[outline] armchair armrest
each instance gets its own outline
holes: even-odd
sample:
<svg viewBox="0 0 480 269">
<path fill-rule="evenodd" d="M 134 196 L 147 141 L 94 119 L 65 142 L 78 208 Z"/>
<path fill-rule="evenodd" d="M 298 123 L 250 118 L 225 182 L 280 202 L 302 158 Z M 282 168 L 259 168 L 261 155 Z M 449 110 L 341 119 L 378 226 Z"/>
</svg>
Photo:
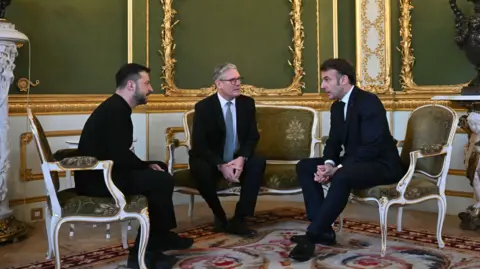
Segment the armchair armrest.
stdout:
<svg viewBox="0 0 480 269">
<path fill-rule="evenodd" d="M 108 160 L 104 161 L 100 161 L 93 157 L 89 156 L 78 156 L 74 157 L 65 158 L 60 161 L 44 163 L 41 168 L 49 171 L 44 171 L 44 175 L 52 171 L 63 171 L 96 170 L 103 170 L 103 173 L 106 186 L 116 203 L 116 206 L 121 210 L 118 212 L 123 212 L 126 205 L 126 200 L 124 195 L 117 187 L 113 182 L 111 174 L 113 165 L 113 161 Z M 59 207 L 57 212 L 61 212 Z"/>
<path fill-rule="evenodd" d="M 431 145 L 427 145 L 423 146 L 418 150 L 410 152 L 410 163 L 407 172 L 404 176 L 398 183 L 396 189 L 401 195 L 401 197 L 404 197 L 404 194 L 413 176 L 416 171 L 416 164 L 419 159 L 437 156 L 444 155 L 451 151 L 452 145 L 433 144 Z"/>
<path fill-rule="evenodd" d="M 330 136 L 322 136 L 320 140 L 321 140 L 322 145 L 324 145 L 325 146 L 327 141 L 329 137 Z"/>
<path fill-rule="evenodd" d="M 396 142 L 396 146 L 399 148 L 403 147 L 405 141 L 403 140 L 398 140 L 394 139 Z"/>
<path fill-rule="evenodd" d="M 168 164 L 168 169 L 169 173 L 173 175 L 173 167 L 175 160 L 175 150 L 180 147 L 185 147 L 188 149 L 190 148 L 186 140 L 182 141 L 176 138 L 172 138 L 167 146 L 168 156 L 168 161 L 167 166 Z"/>
</svg>

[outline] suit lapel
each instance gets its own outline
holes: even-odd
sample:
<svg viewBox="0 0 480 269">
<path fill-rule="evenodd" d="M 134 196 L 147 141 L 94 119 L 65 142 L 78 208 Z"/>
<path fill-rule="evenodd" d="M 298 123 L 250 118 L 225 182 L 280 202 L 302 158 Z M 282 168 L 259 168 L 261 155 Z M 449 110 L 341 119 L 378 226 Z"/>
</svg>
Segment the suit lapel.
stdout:
<svg viewBox="0 0 480 269">
<path fill-rule="evenodd" d="M 353 111 L 355 106 L 358 89 L 355 87 L 354 87 L 350 96 L 347 106 L 347 110 L 345 122 L 345 128 L 343 141 L 344 141 L 345 144 L 348 135 L 348 131 L 350 124 L 351 118 L 354 113 L 354 111 Z"/>
<path fill-rule="evenodd" d="M 221 106 L 220 101 L 217 95 L 217 93 L 213 94 L 215 95 L 212 95 L 212 105 L 216 120 L 219 127 L 223 136 L 224 136 L 226 132 L 225 119 L 224 121 L 223 111 Z"/>
</svg>

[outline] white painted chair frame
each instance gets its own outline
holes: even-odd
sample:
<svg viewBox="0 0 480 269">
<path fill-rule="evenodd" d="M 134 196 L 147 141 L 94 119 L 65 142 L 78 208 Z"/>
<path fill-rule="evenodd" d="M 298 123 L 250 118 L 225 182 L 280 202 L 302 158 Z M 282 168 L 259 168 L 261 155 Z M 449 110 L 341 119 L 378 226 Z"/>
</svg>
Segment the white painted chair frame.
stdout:
<svg viewBox="0 0 480 269">
<path fill-rule="evenodd" d="M 451 159 L 454 137 L 458 123 L 458 116 L 454 110 L 445 106 L 432 104 L 421 106 L 412 111 L 409 118 L 417 111 L 424 108 L 433 106 L 443 108 L 452 114 L 453 120 L 450 132 L 447 140 L 441 151 L 437 153 L 425 155 L 418 150 L 410 152 L 410 162 L 408 170 L 404 176 L 398 183 L 396 189 L 400 194 L 398 198 L 390 200 L 385 197 L 378 199 L 371 197 L 360 198 L 354 195 L 350 196 L 352 201 L 368 202 L 372 201 L 377 202 L 379 211 L 381 234 L 381 257 L 385 257 L 387 245 L 387 218 L 389 208 L 394 205 L 398 206 L 397 219 L 397 231 L 402 231 L 402 224 L 403 206 L 420 203 L 429 200 L 434 199 L 438 199 L 438 214 L 436 235 L 439 248 L 443 248 L 445 244 L 442 238 L 442 230 L 446 212 L 447 202 L 445 192 L 447 177 Z M 439 189 L 439 193 L 426 196 L 413 200 L 409 200 L 405 198 L 405 193 L 410 182 L 415 173 L 419 173 L 428 177 L 432 182 L 436 182 Z M 431 157 L 440 155 L 445 155 L 441 172 L 437 175 L 430 175 L 423 171 L 416 170 L 416 164 L 418 159 Z"/>
<path fill-rule="evenodd" d="M 61 263 L 58 238 L 61 225 L 70 222 L 84 222 L 105 223 L 123 221 L 131 219 L 138 219 L 141 229 L 140 245 L 138 256 L 139 265 L 142 269 L 147 268 L 145 262 L 144 258 L 148 241 L 150 228 L 149 224 L 148 207 L 144 208 L 140 213 L 125 212 L 126 200 L 123 194 L 115 185 L 111 177 L 111 173 L 113 161 L 98 161 L 94 166 L 86 168 L 68 168 L 64 167 L 58 162 L 49 161 L 42 147 L 38 130 L 34 121 L 34 116 L 29 107 L 27 108 L 27 113 L 30 125 L 41 161 L 41 167 L 44 178 L 47 194 L 51 203 L 50 207 L 46 203 L 45 210 L 45 218 L 48 243 L 48 251 L 46 257 L 48 260 L 55 256 L 55 269 L 61 268 Z M 77 171 L 80 170 L 103 170 L 104 179 L 107 187 L 114 199 L 119 210 L 116 214 L 108 217 L 86 216 L 62 216 L 62 210 L 60 206 L 50 172 L 71 171 Z"/>
</svg>

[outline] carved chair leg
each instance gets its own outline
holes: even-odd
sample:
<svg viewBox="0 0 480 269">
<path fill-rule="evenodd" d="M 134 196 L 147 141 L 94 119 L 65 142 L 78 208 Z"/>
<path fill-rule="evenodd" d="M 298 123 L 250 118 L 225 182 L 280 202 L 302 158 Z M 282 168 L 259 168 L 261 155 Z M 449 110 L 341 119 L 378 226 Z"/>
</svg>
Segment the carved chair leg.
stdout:
<svg viewBox="0 0 480 269">
<path fill-rule="evenodd" d="M 71 225 L 70 223 L 69 236 L 72 237 L 74 236 L 74 228 L 75 224 L 72 223 Z"/>
<path fill-rule="evenodd" d="M 383 200 L 387 200 L 383 198 L 380 200 L 379 205 L 380 227 L 381 231 L 381 257 L 384 257 L 386 253 L 387 241 L 387 235 L 388 231 L 387 222 L 388 213 L 389 205 L 387 205 L 387 201 L 381 201 Z"/>
<path fill-rule="evenodd" d="M 51 260 L 54 256 L 54 247 L 53 243 L 54 239 L 54 233 L 55 227 L 58 221 L 57 217 L 52 217 L 47 207 L 46 211 L 45 226 L 48 246 L 48 250 L 46 254 L 46 259 Z"/>
<path fill-rule="evenodd" d="M 150 228 L 149 225 L 149 218 L 147 214 L 143 213 L 138 219 L 140 227 L 140 233 L 141 231 L 140 238 L 140 244 L 138 252 L 138 262 L 140 266 L 141 269 L 146 269 L 145 258 L 146 249 L 148 241 Z"/>
<path fill-rule="evenodd" d="M 128 249 L 128 230 L 129 222 L 124 221 L 122 222 L 121 223 L 121 237 L 122 245 L 124 249 Z"/>
<path fill-rule="evenodd" d="M 193 220 L 193 213 L 195 201 L 195 196 L 194 194 L 190 194 L 190 199 L 189 204 L 188 215 L 191 221 Z"/>
<path fill-rule="evenodd" d="M 446 205 L 447 207 L 446 197 L 443 195 L 438 198 L 437 204 L 438 202 L 438 211 L 437 230 L 436 235 L 439 248 L 444 248 L 445 244 L 442 238 L 442 233 L 443 225 L 446 213 Z"/>
<path fill-rule="evenodd" d="M 106 239 L 110 239 L 111 238 L 110 231 L 110 224 L 108 224 L 110 223 L 106 224 Z"/>
<path fill-rule="evenodd" d="M 337 232 L 340 233 L 342 232 L 343 224 L 343 214 L 340 214 L 339 219 L 339 224 Z"/>
<path fill-rule="evenodd" d="M 402 231 L 402 224 L 403 210 L 403 206 L 399 206 L 397 210 L 397 231 L 400 232 Z"/>
<path fill-rule="evenodd" d="M 52 229 L 53 237 L 52 235 L 53 250 L 55 258 L 55 268 L 57 269 L 61 269 L 61 260 L 59 246 L 59 232 L 61 225 L 62 224 L 59 224 L 58 220 L 55 220 L 54 226 Z M 55 219 L 57 218 L 52 218 Z"/>
</svg>

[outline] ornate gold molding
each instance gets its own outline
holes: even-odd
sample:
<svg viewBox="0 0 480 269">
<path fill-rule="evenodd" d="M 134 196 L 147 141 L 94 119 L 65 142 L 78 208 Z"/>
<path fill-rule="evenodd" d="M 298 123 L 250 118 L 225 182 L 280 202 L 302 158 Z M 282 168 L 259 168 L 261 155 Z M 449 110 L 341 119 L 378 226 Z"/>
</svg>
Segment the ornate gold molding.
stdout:
<svg viewBox="0 0 480 269">
<path fill-rule="evenodd" d="M 402 56 L 402 60 L 400 76 L 400 82 L 402 89 L 408 93 L 458 93 L 462 87 L 469 83 L 450 85 L 425 85 L 419 86 L 414 82 L 413 73 L 413 68 L 415 60 L 412 46 L 411 11 L 413 9 L 412 0 L 400 0 L 400 16 L 399 20 L 400 24 L 400 34 L 401 38 L 400 45 L 400 51 Z"/>
<path fill-rule="evenodd" d="M 377 0 L 373 1 L 363 0 L 356 0 L 356 61 L 357 85 L 367 91 L 378 94 L 391 94 L 393 91 L 391 84 L 391 34 L 391 30 L 390 15 L 391 5 L 389 0 Z M 376 44 L 370 34 L 375 33 L 377 37 Z M 372 14 L 376 15 L 375 19 L 369 20 Z"/>
<path fill-rule="evenodd" d="M 27 103 L 37 115 L 89 114 L 103 101 L 111 95 L 71 95 L 63 94 L 59 95 L 39 94 L 31 94 L 29 98 L 24 95 L 9 95 L 9 116 L 25 115 Z M 397 92 L 393 95 L 384 94 L 379 96 L 387 110 L 404 111 L 412 110 L 419 106 L 427 104 L 440 104 L 450 106 L 460 111 L 466 111 L 465 108 L 449 101 L 435 101 L 431 100 L 432 94 L 407 94 L 403 92 Z M 192 109 L 195 103 L 202 99 L 199 97 L 168 97 L 161 95 L 150 95 L 147 105 L 141 106 L 134 109 L 134 113 L 160 113 L 183 112 Z M 265 104 L 287 106 L 293 105 L 310 107 L 320 111 L 329 111 L 332 101 L 328 99 L 325 94 L 311 93 L 305 93 L 301 96 L 258 96 L 254 98 L 258 104 Z"/>
<path fill-rule="evenodd" d="M 172 8 L 173 0 L 161 0 L 164 12 L 164 17 L 162 27 L 162 53 L 164 64 L 162 68 L 163 76 L 163 82 L 162 87 L 165 91 L 165 96 L 185 96 L 189 97 L 198 96 L 206 96 L 212 94 L 215 90 L 214 86 L 197 89 L 182 89 L 177 87 L 174 80 L 175 74 L 174 70 L 176 61 L 173 56 L 175 48 L 173 37 L 173 28 L 179 21 L 175 19 L 176 10 Z M 293 68 L 294 72 L 294 76 L 292 82 L 288 87 L 281 89 L 267 89 L 258 87 L 251 85 L 242 85 L 241 89 L 244 94 L 252 96 L 267 96 L 290 95 L 302 95 L 302 89 L 304 86 L 302 79 L 304 72 L 302 65 L 302 53 L 304 38 L 303 26 L 301 19 L 301 6 L 302 0 L 289 0 L 292 5 L 292 11 L 290 12 L 293 31 L 293 47 L 288 47 L 293 55 L 293 62 L 288 61 Z"/>
<path fill-rule="evenodd" d="M 40 81 L 38 80 L 34 81 L 36 82 L 34 83 L 26 78 L 20 78 L 17 82 L 17 88 L 18 88 L 20 92 L 28 92 L 29 87 L 35 87 L 40 84 Z"/>
<path fill-rule="evenodd" d="M 31 168 L 27 168 L 27 145 L 32 141 L 33 137 L 32 132 L 21 133 L 20 140 L 20 178 L 22 181 L 26 181 L 43 180 L 43 173 L 33 173 Z M 82 130 L 59 130 L 55 131 L 49 131 L 45 132 L 45 137 L 54 137 L 73 136 L 80 135 Z M 65 172 L 59 172 L 59 177 L 65 177 Z"/>
</svg>

